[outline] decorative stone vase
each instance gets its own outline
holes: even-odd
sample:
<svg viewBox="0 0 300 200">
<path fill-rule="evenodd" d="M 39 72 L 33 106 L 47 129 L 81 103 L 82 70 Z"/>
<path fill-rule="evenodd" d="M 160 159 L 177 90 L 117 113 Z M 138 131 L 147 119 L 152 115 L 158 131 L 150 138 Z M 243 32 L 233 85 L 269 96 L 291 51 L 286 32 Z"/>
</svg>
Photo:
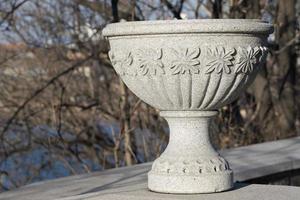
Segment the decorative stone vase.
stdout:
<svg viewBox="0 0 300 200">
<path fill-rule="evenodd" d="M 267 53 L 267 37 L 272 31 L 272 25 L 258 20 L 220 19 L 209 19 L 205 20 L 179 20 L 136 22 L 125 22 L 110 24 L 103 30 L 103 35 L 108 38 L 110 45 L 109 57 L 116 71 L 128 87 L 140 98 L 145 102 L 161 111 L 160 115 L 166 119 L 170 128 L 170 138 L 168 146 L 161 156 L 155 160 L 148 175 L 148 188 L 153 191 L 167 193 L 205 193 L 225 191 L 233 187 L 233 173 L 226 160 L 219 155 L 211 145 L 209 137 L 209 127 L 211 119 L 216 115 L 218 109 L 234 100 L 254 79 L 261 65 L 265 61 Z"/>
</svg>

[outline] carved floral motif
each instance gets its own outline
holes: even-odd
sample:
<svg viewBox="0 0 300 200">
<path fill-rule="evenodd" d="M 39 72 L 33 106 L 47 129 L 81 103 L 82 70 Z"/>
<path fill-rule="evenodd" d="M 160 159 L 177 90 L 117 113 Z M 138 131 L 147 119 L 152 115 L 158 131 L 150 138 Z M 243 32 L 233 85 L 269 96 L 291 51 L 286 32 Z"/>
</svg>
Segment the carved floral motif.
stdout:
<svg viewBox="0 0 300 200">
<path fill-rule="evenodd" d="M 202 56 L 200 48 L 170 49 L 151 49 L 153 48 L 133 50 L 133 51 L 126 53 L 116 53 L 116 56 L 110 52 L 109 56 L 118 74 L 123 75 L 160 75 L 165 74 L 169 75 L 184 74 L 199 74 L 202 68 L 206 74 L 215 73 L 224 73 L 229 74 L 233 71 L 236 73 L 244 73 L 246 74 L 252 72 L 255 66 L 258 66 L 259 62 L 264 62 L 267 55 L 267 47 L 246 47 L 226 48 L 222 46 L 218 46 L 216 47 L 207 47 L 203 48 L 207 51 L 205 56 Z M 199 61 L 203 59 L 205 60 L 203 65 Z M 165 57 L 163 61 L 163 56 Z"/>
<path fill-rule="evenodd" d="M 115 69 L 118 74 L 123 75 L 127 74 L 130 75 L 136 75 L 136 73 L 130 66 L 132 65 L 133 61 L 133 57 L 131 53 L 132 52 L 125 54 L 117 59 L 114 54 L 110 52 L 109 51 L 109 56 L 111 60 L 111 61 L 114 66 Z"/>
<path fill-rule="evenodd" d="M 225 49 L 224 47 L 218 46 L 220 47 L 215 47 L 215 49 L 207 48 L 207 56 L 209 60 L 206 64 L 206 68 L 205 72 L 208 73 L 215 71 L 218 73 L 224 72 L 228 74 L 231 72 L 230 68 L 233 64 L 234 57 L 233 54 L 235 53 L 235 49 L 233 48 Z"/>
<path fill-rule="evenodd" d="M 171 63 L 172 74 L 183 74 L 187 73 L 192 74 L 198 74 L 199 72 L 199 68 L 200 62 L 197 58 L 199 57 L 200 53 L 200 49 L 198 48 L 194 49 L 190 49 L 186 48 L 187 49 L 182 49 L 178 51 L 174 49 L 172 49 L 176 57 L 176 59 Z"/>
<path fill-rule="evenodd" d="M 264 63 L 266 59 L 268 54 L 268 48 L 263 46 L 260 47 L 261 55 L 259 59 L 259 62 L 263 63 L 263 61 Z"/>
<path fill-rule="evenodd" d="M 139 65 L 140 71 L 142 75 L 145 75 L 149 73 L 153 75 L 160 74 L 165 74 L 164 67 L 164 66 L 161 59 L 162 59 L 162 49 L 157 50 L 153 49 L 139 49 L 136 55 L 137 55 L 137 60 L 139 61 Z"/>
<path fill-rule="evenodd" d="M 238 49 L 238 53 L 239 57 L 236 65 L 235 72 L 236 73 L 240 73 L 240 72 L 244 73 L 248 73 L 253 71 L 254 67 L 254 65 L 258 63 L 258 59 L 257 56 L 258 56 L 260 52 L 260 48 L 256 47 L 255 48 L 249 47 L 247 49 L 239 47 Z"/>
</svg>

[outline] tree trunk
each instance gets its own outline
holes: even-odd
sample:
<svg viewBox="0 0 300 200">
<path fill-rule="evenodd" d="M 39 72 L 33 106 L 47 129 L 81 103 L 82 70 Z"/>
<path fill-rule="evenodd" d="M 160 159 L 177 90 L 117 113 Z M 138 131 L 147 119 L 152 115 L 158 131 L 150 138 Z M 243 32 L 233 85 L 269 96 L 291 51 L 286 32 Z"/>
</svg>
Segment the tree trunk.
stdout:
<svg viewBox="0 0 300 200">
<path fill-rule="evenodd" d="M 132 153 L 132 141 L 130 131 L 131 133 L 130 126 L 130 106 L 128 100 L 128 90 L 124 83 L 123 83 L 121 79 L 120 80 L 121 100 L 120 104 L 121 118 L 121 134 L 122 134 L 124 138 L 125 160 L 126 165 L 131 165 L 133 164 Z"/>
<path fill-rule="evenodd" d="M 295 37 L 295 9 L 294 11 L 295 4 L 294 0 L 280 0 L 278 4 L 277 26 L 278 26 L 277 38 L 279 49 L 286 48 L 276 56 L 276 59 L 278 66 L 273 75 L 275 78 L 272 85 L 274 86 L 275 94 L 273 94 L 274 98 L 273 100 L 274 102 L 276 113 L 276 124 L 278 129 L 278 134 L 290 134 L 294 131 L 295 113 L 295 95 L 294 86 L 296 78 L 296 67 L 295 69 L 296 59 L 295 61 L 296 56 L 292 45 L 285 48 L 286 44 Z"/>
</svg>

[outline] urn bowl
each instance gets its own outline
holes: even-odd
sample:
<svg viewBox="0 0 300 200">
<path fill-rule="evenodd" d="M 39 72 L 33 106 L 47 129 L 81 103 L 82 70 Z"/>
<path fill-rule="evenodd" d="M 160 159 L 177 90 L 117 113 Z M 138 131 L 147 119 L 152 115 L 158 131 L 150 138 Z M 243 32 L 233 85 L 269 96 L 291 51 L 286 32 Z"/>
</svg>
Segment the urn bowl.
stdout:
<svg viewBox="0 0 300 200">
<path fill-rule="evenodd" d="M 109 38 L 110 46 L 109 56 L 115 69 L 130 90 L 145 102 L 158 109 L 171 111 L 182 110 L 215 110 L 235 99 L 253 80 L 260 66 L 265 60 L 267 54 L 266 39 L 272 29 L 271 25 L 259 20 L 219 20 L 207 19 L 209 20 L 175 20 L 140 22 L 124 22 L 108 25 L 103 32 L 103 35 Z"/>
</svg>

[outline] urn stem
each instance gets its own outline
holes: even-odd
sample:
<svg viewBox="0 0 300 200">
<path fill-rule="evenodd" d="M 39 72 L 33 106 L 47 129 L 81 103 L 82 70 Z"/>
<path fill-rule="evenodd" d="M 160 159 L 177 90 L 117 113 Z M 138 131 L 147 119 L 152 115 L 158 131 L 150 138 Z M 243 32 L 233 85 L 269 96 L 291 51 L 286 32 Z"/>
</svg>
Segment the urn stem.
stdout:
<svg viewBox="0 0 300 200">
<path fill-rule="evenodd" d="M 210 138 L 209 131 L 210 125 L 212 118 L 216 116 L 218 112 L 216 111 L 180 111 L 180 113 L 177 111 L 162 111 L 161 114 L 167 121 L 170 128 L 170 138 L 168 146 L 164 153 L 165 155 L 176 158 L 184 152 L 186 158 L 193 158 L 198 157 L 202 155 L 207 157 L 208 156 L 214 156 L 219 155 L 212 146 L 210 142 Z"/>
</svg>

